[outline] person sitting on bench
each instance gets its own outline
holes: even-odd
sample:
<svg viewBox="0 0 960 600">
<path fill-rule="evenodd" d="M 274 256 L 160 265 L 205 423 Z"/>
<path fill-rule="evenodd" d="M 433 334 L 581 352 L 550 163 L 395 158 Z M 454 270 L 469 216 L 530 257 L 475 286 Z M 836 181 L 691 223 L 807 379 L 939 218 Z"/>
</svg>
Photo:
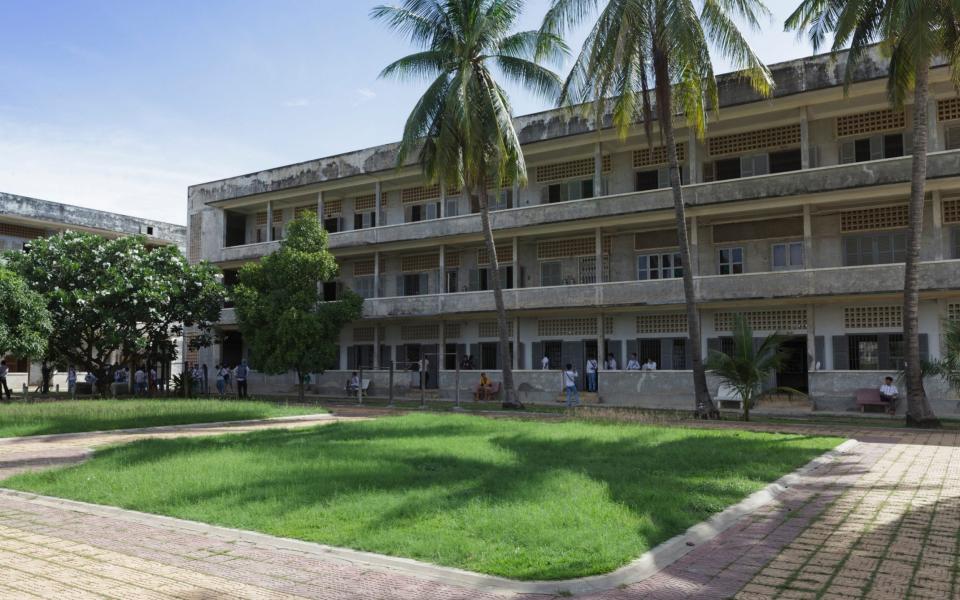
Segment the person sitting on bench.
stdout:
<svg viewBox="0 0 960 600">
<path fill-rule="evenodd" d="M 493 385 L 491 381 L 484 371 L 480 375 L 479 383 L 477 389 L 476 397 L 478 401 L 483 401 L 491 398 Z"/>
<path fill-rule="evenodd" d="M 347 384 L 347 391 L 351 392 L 355 392 L 360 389 L 361 383 L 357 372 L 355 370 Z"/>
<path fill-rule="evenodd" d="M 882 401 L 889 404 L 889 409 L 892 413 L 895 409 L 898 398 L 898 390 L 893 381 L 893 377 L 887 376 L 884 381 L 884 384 L 880 386 L 879 390 L 880 398 Z"/>
</svg>

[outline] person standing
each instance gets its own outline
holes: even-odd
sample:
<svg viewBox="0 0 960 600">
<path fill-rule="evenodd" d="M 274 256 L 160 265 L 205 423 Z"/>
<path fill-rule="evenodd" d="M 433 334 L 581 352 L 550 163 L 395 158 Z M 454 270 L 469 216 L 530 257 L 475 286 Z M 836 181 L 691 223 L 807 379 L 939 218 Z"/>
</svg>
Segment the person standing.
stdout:
<svg viewBox="0 0 960 600">
<path fill-rule="evenodd" d="M 7 400 L 10 401 L 12 394 L 7 382 L 7 378 L 9 371 L 9 369 L 5 360 L 0 360 L 0 398 L 5 393 Z"/>
<path fill-rule="evenodd" d="M 547 354 L 545 353 L 541 360 L 541 369 L 544 370 L 549 370 L 550 368 L 550 360 Z"/>
<path fill-rule="evenodd" d="M 247 398 L 247 379 L 249 371 L 246 360 L 242 360 L 240 365 L 237 366 L 235 374 L 237 385 L 237 393 L 239 398 Z"/>
<path fill-rule="evenodd" d="M 219 398 L 223 398 L 225 391 L 225 373 L 226 369 L 221 365 L 217 363 L 215 377 L 216 375 L 216 386 L 218 393 Z"/>
<path fill-rule="evenodd" d="M 76 395 L 76 391 L 77 375 L 75 368 L 71 365 L 69 365 L 67 373 L 67 381 L 68 393 L 71 399 L 75 399 Z"/>
<path fill-rule="evenodd" d="M 569 408 L 580 404 L 580 400 L 579 393 L 577 389 L 577 383 L 578 374 L 573 368 L 572 364 L 567 363 L 565 369 L 562 374 L 563 385 L 566 396 L 566 407 Z"/>
<path fill-rule="evenodd" d="M 141 366 L 138 367 L 134 374 L 135 394 L 138 395 L 146 395 L 147 387 L 147 379 L 145 369 Z"/>
<path fill-rule="evenodd" d="M 618 365 L 617 361 L 615 358 L 613 353 L 608 353 L 607 358 L 603 367 L 607 370 L 618 370 Z"/>
<path fill-rule="evenodd" d="M 202 395 L 209 395 L 209 386 L 208 388 L 209 376 L 208 367 L 206 363 L 203 363 L 201 368 L 202 376 Z"/>
<path fill-rule="evenodd" d="M 632 353 L 628 362 L 626 366 L 626 370 L 641 370 L 641 366 L 638 360 L 638 357 L 636 353 Z"/>
<path fill-rule="evenodd" d="M 587 392 L 597 392 L 597 378 L 598 362 L 596 358 L 588 358 L 586 365 L 587 387 Z"/>
<path fill-rule="evenodd" d="M 657 370 L 657 364 L 652 358 L 648 358 L 646 362 L 645 362 L 643 366 L 643 370 L 653 371 Z"/>
</svg>

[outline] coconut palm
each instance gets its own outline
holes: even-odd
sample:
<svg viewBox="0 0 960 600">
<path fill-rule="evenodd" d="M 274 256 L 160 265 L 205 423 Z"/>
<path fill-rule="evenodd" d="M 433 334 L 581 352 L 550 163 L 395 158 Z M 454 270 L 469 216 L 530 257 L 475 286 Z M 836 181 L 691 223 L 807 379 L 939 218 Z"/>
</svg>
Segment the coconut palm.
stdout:
<svg viewBox="0 0 960 600">
<path fill-rule="evenodd" d="M 535 31 L 511 32 L 524 3 L 520 0 L 405 0 L 401 6 L 377 6 L 370 15 L 408 38 L 420 50 L 385 67 L 380 76 L 431 81 L 407 119 L 397 157 L 397 167 L 403 166 L 414 153 L 427 179 L 447 185 L 447 189 L 463 188 L 479 208 L 490 269 L 498 323 L 499 353 L 507 404 L 519 405 L 513 381 L 507 319 L 501 285 L 500 272 L 487 201 L 487 189 L 526 183 L 526 170 L 508 96 L 495 77 L 495 71 L 505 79 L 546 98 L 555 98 L 560 89 L 560 78 L 534 58 L 560 60 L 566 50 L 557 37 L 541 36 Z"/>
<path fill-rule="evenodd" d="M 784 337 L 775 333 L 763 338 L 759 344 L 755 344 L 753 332 L 747 320 L 738 314 L 735 318 L 733 333 L 733 352 L 729 354 L 713 350 L 708 354 L 707 369 L 725 385 L 736 390 L 742 402 L 744 420 L 749 422 L 749 412 L 761 395 L 770 391 L 783 391 L 791 393 L 801 393 L 788 388 L 764 388 L 773 373 L 777 371 L 785 358 L 781 348 Z"/>
<path fill-rule="evenodd" d="M 756 91 L 766 96 L 773 86 L 769 71 L 753 52 L 732 20 L 738 17 L 754 29 L 758 27 L 758 16 L 768 13 L 760 0 L 701 0 L 699 12 L 693 0 L 611 0 L 601 3 L 596 0 L 554 0 L 540 28 L 547 42 L 586 19 L 602 3 L 597 20 L 590 31 L 561 92 L 560 103 L 594 108 L 598 124 L 608 109 L 612 110 L 612 123 L 623 139 L 641 116 L 649 144 L 653 144 L 653 123 L 657 120 L 660 141 L 664 144 L 668 161 L 679 248 L 683 265 L 683 284 L 694 378 L 696 409 L 701 416 L 714 417 L 718 412 L 708 392 L 702 356 L 699 319 L 697 310 L 673 120 L 677 112 L 701 140 L 705 135 L 707 110 L 718 111 L 718 91 L 711 60 L 711 48 L 744 69 L 742 73 Z"/>
<path fill-rule="evenodd" d="M 878 43 L 890 59 L 887 89 L 893 108 L 902 109 L 912 90 L 913 94 L 913 114 L 912 169 L 903 310 L 903 320 L 906 361 L 905 378 L 907 389 L 907 425 L 934 427 L 940 425 L 924 393 L 918 329 L 920 245 L 921 241 L 927 164 L 928 122 L 928 85 L 930 64 L 938 55 L 949 58 L 954 80 L 960 84 L 960 67 L 957 60 L 960 56 L 960 2 L 953 0 L 804 0 L 785 23 L 785 28 L 807 32 L 815 50 L 821 47 L 828 36 L 833 35 L 832 53 L 849 47 L 845 70 L 845 86 L 849 87 L 858 65 L 873 43 Z"/>
</svg>

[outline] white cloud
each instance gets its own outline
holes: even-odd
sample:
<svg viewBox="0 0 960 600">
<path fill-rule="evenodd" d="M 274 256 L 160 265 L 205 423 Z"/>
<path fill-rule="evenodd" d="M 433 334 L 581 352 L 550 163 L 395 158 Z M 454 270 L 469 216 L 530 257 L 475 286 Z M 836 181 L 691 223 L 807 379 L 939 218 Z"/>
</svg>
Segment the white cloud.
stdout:
<svg viewBox="0 0 960 600">
<path fill-rule="evenodd" d="M 293 108 L 297 108 L 309 106 L 310 103 L 308 99 L 303 97 L 297 97 L 286 100 L 282 103 L 284 107 Z"/>
<path fill-rule="evenodd" d="M 357 88 L 355 91 L 356 97 L 356 101 L 354 102 L 354 106 L 358 106 L 372 100 L 377 96 L 376 92 L 375 92 L 368 88 L 364 87 L 362 88 Z"/>
</svg>

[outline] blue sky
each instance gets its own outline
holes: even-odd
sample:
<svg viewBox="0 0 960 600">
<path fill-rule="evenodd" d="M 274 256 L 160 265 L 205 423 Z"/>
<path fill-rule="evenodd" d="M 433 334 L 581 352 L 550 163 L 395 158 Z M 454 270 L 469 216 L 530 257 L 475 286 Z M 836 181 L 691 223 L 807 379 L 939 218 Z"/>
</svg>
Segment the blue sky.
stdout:
<svg viewBox="0 0 960 600">
<path fill-rule="evenodd" d="M 230 0 L 129 2 L 120 0 L 0 0 L 5 32 L 0 57 L 0 191 L 181 223 L 185 222 L 187 185 L 398 140 L 404 120 L 423 86 L 377 79 L 381 68 L 410 49 L 403 40 L 368 18 L 370 8 L 382 2 L 362 0 Z M 774 0 L 767 3 L 774 16 L 766 31 L 749 36 L 757 52 L 768 63 L 810 54 L 810 48 L 791 33 L 781 33 L 783 20 L 799 0 Z M 536 28 L 550 0 L 529 0 L 520 28 Z M 516 92 L 512 99 L 517 114 L 548 108 L 544 101 Z M 730 70 L 719 62 L 718 71 Z"/>
</svg>

